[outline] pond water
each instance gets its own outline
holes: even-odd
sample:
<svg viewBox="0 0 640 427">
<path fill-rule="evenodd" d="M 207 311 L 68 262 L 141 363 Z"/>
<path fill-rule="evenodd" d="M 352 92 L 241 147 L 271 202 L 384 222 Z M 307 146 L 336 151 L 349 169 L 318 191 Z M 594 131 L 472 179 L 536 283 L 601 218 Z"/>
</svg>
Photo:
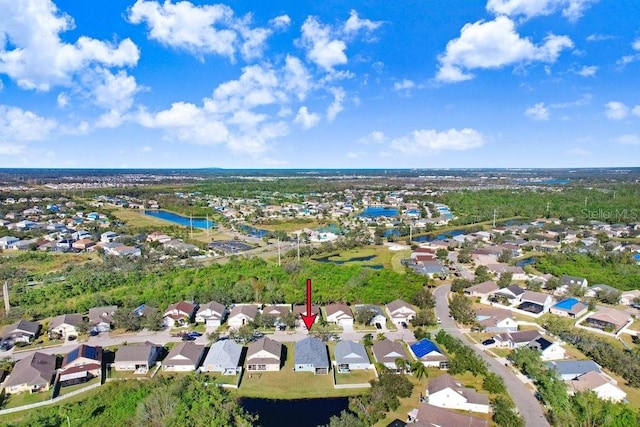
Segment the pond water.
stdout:
<svg viewBox="0 0 640 427">
<path fill-rule="evenodd" d="M 257 424 L 262 427 L 281 427 L 285 426 L 308 427 L 315 427 L 328 424 L 331 417 L 335 415 L 339 415 L 341 411 L 348 410 L 348 398 L 301 399 L 291 400 L 276 400 L 253 398 L 241 398 L 237 401 L 244 409 L 259 416 Z"/>
<path fill-rule="evenodd" d="M 530 257 L 518 261 L 516 262 L 516 266 L 523 267 L 528 265 L 532 265 L 536 263 L 536 261 L 537 261 L 535 257 Z"/>
<path fill-rule="evenodd" d="M 330 258 L 339 255 L 337 254 L 333 254 L 319 258 L 313 259 L 315 261 L 323 263 L 332 263 L 336 265 L 342 265 L 346 263 L 357 262 L 364 262 L 369 261 L 377 257 L 375 255 L 355 257 L 349 258 L 345 260 L 331 260 Z M 380 264 L 373 265 L 363 265 L 363 267 L 371 268 L 378 270 L 383 268 L 384 266 Z"/>
<path fill-rule="evenodd" d="M 269 231 L 268 230 L 260 229 L 245 224 L 241 224 L 237 226 L 244 232 L 249 234 L 250 236 L 255 237 L 262 238 L 268 235 Z"/>
<path fill-rule="evenodd" d="M 394 208 L 384 207 L 367 207 L 363 212 L 358 215 L 364 217 L 372 218 L 383 217 L 398 217 L 398 209 Z"/>
<path fill-rule="evenodd" d="M 162 210 L 145 210 L 144 213 L 146 215 L 158 218 L 167 221 L 172 222 L 179 225 L 187 227 L 193 226 L 194 228 L 205 229 L 213 227 L 217 224 L 214 221 L 208 220 L 208 222 L 206 218 L 191 218 L 187 217 L 174 213 Z"/>
<path fill-rule="evenodd" d="M 416 242 L 429 242 L 439 240 L 445 240 L 446 238 L 450 238 L 467 233 L 467 230 L 457 229 L 455 230 L 451 230 L 444 233 L 436 234 L 433 233 L 425 235 L 419 236 L 414 237 L 412 240 Z"/>
</svg>

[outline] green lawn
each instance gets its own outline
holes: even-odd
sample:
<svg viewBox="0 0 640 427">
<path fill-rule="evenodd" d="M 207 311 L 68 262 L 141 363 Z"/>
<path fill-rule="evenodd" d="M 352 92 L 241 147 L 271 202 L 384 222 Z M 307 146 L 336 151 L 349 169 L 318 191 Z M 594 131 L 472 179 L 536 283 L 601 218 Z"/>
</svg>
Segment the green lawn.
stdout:
<svg viewBox="0 0 640 427">
<path fill-rule="evenodd" d="M 237 392 L 237 396 L 279 399 L 293 399 L 350 396 L 363 393 L 357 389 L 334 389 L 331 371 L 328 375 L 317 375 L 307 372 L 294 372 L 294 343 L 285 343 L 287 354 L 287 359 L 283 368 L 277 372 L 267 372 L 244 374 L 239 388 Z"/>
<path fill-rule="evenodd" d="M 343 384 L 364 384 L 368 383 L 372 380 L 376 379 L 373 368 L 369 370 L 353 370 L 349 373 L 341 373 L 335 372 L 336 380 L 336 384 L 340 385 Z"/>
<path fill-rule="evenodd" d="M 77 390 L 96 384 L 100 383 L 100 378 L 94 378 L 89 381 L 84 383 L 71 386 L 64 387 L 60 387 L 60 391 L 58 396 L 60 396 L 65 395 Z"/>
<path fill-rule="evenodd" d="M 3 409 L 12 408 L 45 401 L 50 400 L 52 391 L 50 389 L 46 391 L 37 393 L 31 393 L 27 392 L 9 395 L 6 400 L 2 407 Z"/>
</svg>

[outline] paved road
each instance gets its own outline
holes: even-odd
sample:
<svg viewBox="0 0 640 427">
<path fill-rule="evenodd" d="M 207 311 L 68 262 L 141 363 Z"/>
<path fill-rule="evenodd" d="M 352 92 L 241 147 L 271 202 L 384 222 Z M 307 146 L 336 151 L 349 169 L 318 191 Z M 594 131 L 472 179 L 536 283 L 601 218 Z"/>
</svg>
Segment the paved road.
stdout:
<svg viewBox="0 0 640 427">
<path fill-rule="evenodd" d="M 526 426 L 533 427 L 543 427 L 550 426 L 544 415 L 542 407 L 531 391 L 517 377 L 510 369 L 477 347 L 464 336 L 457 328 L 455 321 L 449 317 L 448 296 L 450 285 L 439 286 L 434 292 L 436 300 L 436 312 L 442 321 L 441 327 L 453 336 L 462 340 L 487 362 L 490 370 L 499 375 L 504 379 L 505 385 L 518 410 L 524 419 Z"/>
</svg>

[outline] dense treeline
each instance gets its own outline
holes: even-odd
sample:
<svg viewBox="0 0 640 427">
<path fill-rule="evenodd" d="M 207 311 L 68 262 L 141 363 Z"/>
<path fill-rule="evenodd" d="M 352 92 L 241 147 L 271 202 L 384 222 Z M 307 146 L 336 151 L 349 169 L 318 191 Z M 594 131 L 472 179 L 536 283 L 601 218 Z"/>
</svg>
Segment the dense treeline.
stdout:
<svg viewBox="0 0 640 427">
<path fill-rule="evenodd" d="M 513 190 L 452 191 L 443 194 L 437 200 L 448 205 L 458 218 L 454 223 L 463 224 L 492 220 L 495 208 L 498 217 L 503 218 L 520 216 L 527 218 L 545 217 L 572 218 L 578 223 L 584 223 L 590 220 L 596 220 L 612 223 L 627 223 L 640 220 L 640 186 L 628 184 L 619 184 L 611 188 L 582 188 L 578 187 L 557 189 L 551 187 L 546 191 L 525 189 Z"/>
<path fill-rule="evenodd" d="M 38 319 L 63 313 L 83 312 L 94 306 L 105 304 L 132 306 L 143 303 L 161 308 L 180 300 L 193 300 L 200 302 L 215 300 L 225 304 L 247 302 L 280 303 L 303 303 L 305 299 L 305 285 L 307 277 L 312 279 L 314 290 L 313 297 L 314 303 L 323 304 L 331 302 L 366 303 L 386 303 L 398 298 L 410 300 L 423 286 L 426 278 L 412 273 L 401 275 L 389 269 L 375 270 L 359 266 L 338 266 L 328 263 L 319 263 L 311 261 L 288 261 L 281 266 L 258 258 L 246 259 L 233 257 L 227 264 L 215 264 L 201 268 L 166 267 L 149 273 L 134 263 L 114 265 L 99 265 L 72 267 L 65 274 L 66 280 L 33 287 L 22 283 L 13 286 L 11 292 L 12 305 L 20 307 L 12 311 L 12 315 Z"/>
<path fill-rule="evenodd" d="M 119 426 L 186 426 L 211 427 L 249 426 L 254 425 L 255 418 L 243 410 L 225 390 L 213 385 L 209 386 L 202 380 L 192 375 L 179 378 L 158 379 L 147 381 L 122 381 L 109 383 L 101 388 L 99 393 L 75 403 L 69 403 L 32 410 L 23 419 L 8 425 L 14 427 L 61 427 L 70 425 Z"/>
<path fill-rule="evenodd" d="M 568 394 L 566 385 L 557 375 L 555 371 L 548 369 L 540 359 L 540 353 L 535 349 L 525 347 L 515 350 L 509 357 L 522 372 L 533 380 L 537 388 L 539 398 L 550 408 L 549 413 L 551 425 L 561 427 L 588 427 L 593 426 L 632 427 L 640 425 L 639 415 L 626 405 L 599 399 L 594 392 L 579 392 L 572 396 Z"/>
<path fill-rule="evenodd" d="M 600 254 L 596 255 L 567 253 L 565 254 L 548 254 L 538 259 L 535 267 L 542 272 L 552 274 L 558 278 L 564 274 L 586 278 L 590 284 L 606 284 L 621 290 L 637 289 L 640 282 L 640 268 L 627 257 L 619 254 Z"/>
</svg>

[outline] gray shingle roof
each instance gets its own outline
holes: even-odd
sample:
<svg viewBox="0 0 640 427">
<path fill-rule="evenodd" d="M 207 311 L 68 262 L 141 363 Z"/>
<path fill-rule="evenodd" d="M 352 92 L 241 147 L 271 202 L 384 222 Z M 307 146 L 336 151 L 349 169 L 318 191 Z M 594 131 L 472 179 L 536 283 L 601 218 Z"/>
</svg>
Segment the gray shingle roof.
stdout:
<svg viewBox="0 0 640 427">
<path fill-rule="evenodd" d="M 242 352 L 243 346 L 230 339 L 225 340 L 220 340 L 212 344 L 212 345 L 202 365 L 219 365 L 225 368 L 232 369 L 238 367 Z"/>
<path fill-rule="evenodd" d="M 57 358 L 55 355 L 50 355 L 38 352 L 37 351 L 25 358 L 18 361 L 14 367 L 13 371 L 5 382 L 4 387 L 11 387 L 23 384 L 27 384 L 30 386 L 47 384 L 51 383 L 53 374 L 56 368 Z"/>
<path fill-rule="evenodd" d="M 362 344 L 352 341 L 341 341 L 336 344 L 334 351 L 336 362 L 339 364 L 345 364 L 354 363 L 363 364 L 370 363 L 365 348 Z"/>
<path fill-rule="evenodd" d="M 329 368 L 329 360 L 326 345 L 319 339 L 313 337 L 309 337 L 297 342 L 296 342 L 294 351 L 295 355 L 295 365 L 306 365 L 308 364 L 312 365 L 316 368 Z"/>
</svg>

